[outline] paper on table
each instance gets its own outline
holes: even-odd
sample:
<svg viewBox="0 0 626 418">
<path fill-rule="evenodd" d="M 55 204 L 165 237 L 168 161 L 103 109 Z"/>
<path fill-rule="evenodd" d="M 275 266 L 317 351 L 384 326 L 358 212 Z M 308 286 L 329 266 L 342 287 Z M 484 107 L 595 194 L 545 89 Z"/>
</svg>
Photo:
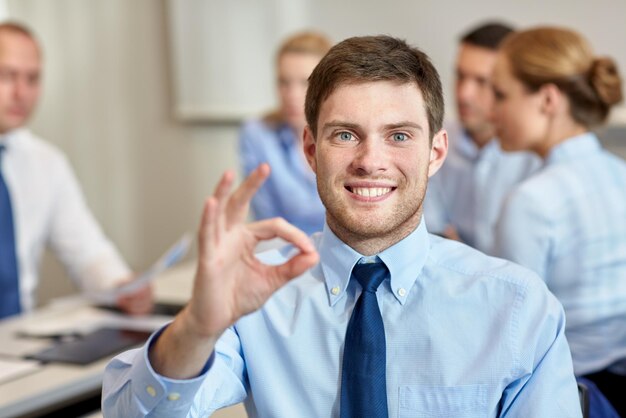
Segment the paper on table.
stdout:
<svg viewBox="0 0 626 418">
<path fill-rule="evenodd" d="M 161 327 L 171 320 L 172 316 L 157 315 L 131 316 L 109 310 L 91 306 L 85 306 L 68 312 L 48 315 L 35 321 L 28 321 L 19 328 L 15 333 L 18 342 L 46 339 L 58 338 L 73 337 L 90 333 L 99 328 L 120 328 L 151 332 Z M 3 354 L 3 346 L 0 344 L 0 354 Z"/>
<path fill-rule="evenodd" d="M 106 324 L 111 320 L 112 313 L 87 305 L 72 310 L 53 312 L 48 313 L 44 316 L 35 318 L 37 320 L 26 320 L 24 324 L 17 330 L 16 335 L 20 337 L 39 338 L 57 338 L 61 337 L 88 333 Z"/>
<path fill-rule="evenodd" d="M 184 258 L 192 241 L 191 236 L 188 232 L 171 247 L 146 271 L 138 276 L 133 280 L 125 284 L 110 290 L 89 295 L 92 298 L 98 301 L 110 302 L 111 303 L 117 300 L 121 296 L 130 294 L 138 290 L 152 281 L 166 270 L 174 265 Z"/>
<path fill-rule="evenodd" d="M 31 372 L 37 370 L 41 367 L 40 363 L 35 361 L 12 359 L 9 360 L 5 359 L 0 359 L 0 385 L 4 382 L 12 380 L 18 377 Z"/>
</svg>

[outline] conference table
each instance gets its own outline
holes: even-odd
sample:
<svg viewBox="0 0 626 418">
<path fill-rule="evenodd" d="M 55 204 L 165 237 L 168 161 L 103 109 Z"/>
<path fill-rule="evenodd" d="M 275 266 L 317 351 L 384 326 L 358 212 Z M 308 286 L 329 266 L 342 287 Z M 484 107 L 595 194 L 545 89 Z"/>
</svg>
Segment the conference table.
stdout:
<svg viewBox="0 0 626 418">
<path fill-rule="evenodd" d="M 90 399 L 98 402 L 102 381 L 104 368 L 112 355 L 84 365 L 51 362 L 41 363 L 33 360 L 27 361 L 22 360 L 54 344 L 59 339 L 85 334 L 102 327 L 115 327 L 150 332 L 171 320 L 174 307 L 184 305 L 190 295 L 195 267 L 192 262 L 164 271 L 155 281 L 155 298 L 165 313 L 140 317 L 130 317 L 110 309 L 99 308 L 82 296 L 66 297 L 55 301 L 31 313 L 0 322 L 0 370 L 0 396 L 0 418 L 52 416 L 65 408 Z M 15 376 L 2 375 L 12 368 Z"/>
</svg>

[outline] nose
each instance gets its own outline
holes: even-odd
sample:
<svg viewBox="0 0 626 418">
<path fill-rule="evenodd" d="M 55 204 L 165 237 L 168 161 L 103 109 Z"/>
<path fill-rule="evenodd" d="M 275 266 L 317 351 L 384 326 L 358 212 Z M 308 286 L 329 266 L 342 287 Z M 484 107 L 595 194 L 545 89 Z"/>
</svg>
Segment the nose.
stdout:
<svg viewBox="0 0 626 418">
<path fill-rule="evenodd" d="M 22 77 L 16 77 L 13 84 L 13 92 L 14 98 L 20 101 L 24 99 L 29 94 L 31 87 L 28 82 Z"/>
<path fill-rule="evenodd" d="M 359 142 L 356 148 L 352 166 L 359 175 L 370 175 L 386 171 L 386 165 L 387 157 L 383 140 L 378 140 L 374 138 L 368 138 Z"/>
<path fill-rule="evenodd" d="M 462 79 L 457 82 L 457 86 L 456 90 L 457 96 L 457 100 L 461 102 L 470 102 L 475 94 L 475 87 L 471 81 L 467 79 Z"/>
</svg>

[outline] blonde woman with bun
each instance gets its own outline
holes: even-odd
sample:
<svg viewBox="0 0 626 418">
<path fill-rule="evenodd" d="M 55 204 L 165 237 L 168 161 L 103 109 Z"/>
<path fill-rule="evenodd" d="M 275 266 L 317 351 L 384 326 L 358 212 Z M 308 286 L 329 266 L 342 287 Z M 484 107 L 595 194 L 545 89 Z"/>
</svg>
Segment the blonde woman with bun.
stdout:
<svg viewBox="0 0 626 418">
<path fill-rule="evenodd" d="M 592 128 L 604 124 L 611 108 L 622 100 L 622 81 L 612 58 L 595 56 L 586 40 L 576 32 L 562 28 L 544 27 L 519 32 L 507 37 L 500 50 L 493 77 L 495 100 L 494 121 L 503 149 L 510 151 L 526 150 L 536 153 L 543 161 L 543 167 L 534 175 L 519 185 L 506 199 L 496 229 L 495 254 L 519 263 L 536 271 L 564 306 L 567 318 L 566 333 L 571 349 L 576 374 L 592 379 L 621 414 L 626 416 L 625 398 L 619 393 L 626 385 L 626 163 L 602 148 Z"/>
</svg>

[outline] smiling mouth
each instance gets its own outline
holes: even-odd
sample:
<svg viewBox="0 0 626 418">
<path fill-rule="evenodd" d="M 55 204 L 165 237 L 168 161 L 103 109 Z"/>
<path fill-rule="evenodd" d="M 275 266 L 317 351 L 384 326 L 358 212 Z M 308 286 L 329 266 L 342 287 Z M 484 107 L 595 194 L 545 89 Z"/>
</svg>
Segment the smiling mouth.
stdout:
<svg viewBox="0 0 626 418">
<path fill-rule="evenodd" d="M 380 197 L 386 195 L 396 188 L 394 187 L 354 187 L 346 186 L 346 189 L 352 193 L 362 197 L 371 198 Z"/>
</svg>

